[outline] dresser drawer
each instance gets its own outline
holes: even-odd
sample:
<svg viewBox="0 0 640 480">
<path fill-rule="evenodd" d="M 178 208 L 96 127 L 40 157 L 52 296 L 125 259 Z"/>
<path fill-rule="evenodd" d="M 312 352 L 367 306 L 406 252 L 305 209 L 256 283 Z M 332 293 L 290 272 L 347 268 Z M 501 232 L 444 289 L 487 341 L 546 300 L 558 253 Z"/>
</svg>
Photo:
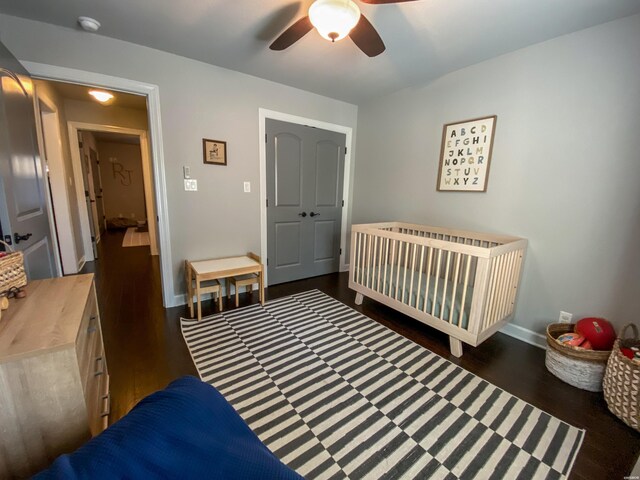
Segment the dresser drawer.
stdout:
<svg viewBox="0 0 640 480">
<path fill-rule="evenodd" d="M 76 348 L 79 370 L 82 379 L 86 379 L 93 367 L 93 363 L 96 338 L 100 333 L 99 317 L 98 312 L 96 299 L 92 291 L 88 297 L 78 332 L 76 343 Z"/>
<path fill-rule="evenodd" d="M 87 401 L 87 411 L 91 432 L 93 436 L 97 435 L 107 427 L 108 423 L 108 418 L 110 414 L 111 403 L 111 399 L 109 391 L 109 375 L 106 369 L 106 364 L 104 364 L 105 371 L 91 380 L 91 396 Z"/>
</svg>

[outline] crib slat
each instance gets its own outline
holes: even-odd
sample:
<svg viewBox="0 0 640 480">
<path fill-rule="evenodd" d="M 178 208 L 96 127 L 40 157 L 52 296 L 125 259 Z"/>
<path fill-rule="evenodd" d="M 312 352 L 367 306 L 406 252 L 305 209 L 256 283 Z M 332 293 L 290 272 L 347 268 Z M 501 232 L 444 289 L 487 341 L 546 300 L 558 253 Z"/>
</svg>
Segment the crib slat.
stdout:
<svg viewBox="0 0 640 480">
<path fill-rule="evenodd" d="M 497 257 L 492 259 L 493 264 L 491 278 L 489 293 L 489 301 L 486 308 L 484 317 L 483 326 L 483 330 L 493 323 L 493 315 L 495 304 L 497 287 L 499 278 L 502 257 Z"/>
<path fill-rule="evenodd" d="M 362 284 L 362 259 L 365 257 L 362 254 L 362 233 L 358 231 L 356 240 L 358 243 L 358 256 L 357 256 L 355 273 L 353 281 L 357 283 Z"/>
<path fill-rule="evenodd" d="M 461 302 L 459 326 L 462 326 L 462 318 L 465 311 L 465 305 L 466 299 L 469 283 L 470 269 L 472 262 L 472 258 L 470 255 L 466 255 L 467 259 L 466 269 L 465 274 L 463 286 L 463 292 Z"/>
<path fill-rule="evenodd" d="M 408 304 L 411 306 L 413 292 L 414 278 L 416 258 L 416 249 L 417 245 L 413 243 L 412 247 L 411 266 L 410 284 L 409 291 Z M 416 304 L 417 306 L 417 301 Z"/>
<path fill-rule="evenodd" d="M 487 321 L 492 304 L 493 298 L 493 293 L 495 289 L 495 282 L 497 274 L 497 270 L 496 259 L 492 258 L 490 261 L 490 268 L 491 270 L 488 281 L 487 295 L 487 299 L 482 317 L 482 321 L 481 328 L 483 331 L 486 327 Z"/>
<path fill-rule="evenodd" d="M 398 253 L 396 261 L 396 275 L 394 295 L 394 299 L 398 300 L 397 299 L 399 288 L 400 273 L 401 267 L 400 269 L 402 258 L 402 254 L 403 246 L 404 242 L 400 241 L 398 243 Z"/>
<path fill-rule="evenodd" d="M 502 319 L 505 307 L 504 303 L 508 282 L 508 277 L 510 272 L 509 267 L 511 260 L 511 251 L 510 253 L 503 255 L 504 259 L 503 262 L 503 266 L 500 279 L 500 287 L 497 293 L 497 305 L 494 322 Z"/>
<path fill-rule="evenodd" d="M 424 264 L 424 254 L 425 246 L 421 244 L 420 255 L 420 259 L 418 273 L 418 280 L 416 292 L 416 303 L 415 308 L 419 310 L 420 291 L 422 280 Z M 425 298 L 425 304 L 426 302 L 426 295 Z"/>
<path fill-rule="evenodd" d="M 431 315 L 434 315 L 436 306 L 437 300 L 438 285 L 439 281 L 442 259 L 442 249 L 438 249 L 438 258 L 436 268 L 435 280 L 434 285 L 434 291 L 433 298 L 432 302 Z M 441 312 L 443 308 L 441 305 Z"/>
<path fill-rule="evenodd" d="M 509 277 L 511 272 L 510 267 L 512 263 L 512 251 L 507 254 L 503 255 L 504 259 L 503 270 L 501 281 L 501 286 L 499 294 L 499 299 L 498 308 L 496 314 L 496 321 L 500 320 L 504 317 L 506 309 L 505 304 L 506 297 L 508 290 L 509 281 Z"/>
<path fill-rule="evenodd" d="M 499 266 L 497 282 L 496 289 L 494 293 L 494 303 L 493 310 L 490 316 L 491 325 L 500 319 L 498 317 L 499 313 L 501 296 L 502 286 L 503 286 L 506 267 L 506 260 L 507 260 L 505 255 L 501 255 L 498 259 Z"/>
<path fill-rule="evenodd" d="M 369 283 L 369 288 L 373 290 L 375 285 L 376 278 L 378 273 L 376 268 L 378 264 L 376 259 L 377 251 L 377 247 L 378 237 L 372 235 L 371 244 L 371 273 Z"/>
<path fill-rule="evenodd" d="M 401 297 L 400 301 L 404 303 L 405 301 L 404 299 L 406 291 L 406 283 L 409 260 L 410 252 L 409 254 L 410 247 L 408 242 L 404 242 L 405 246 L 404 259 L 404 266 L 403 279 L 402 284 Z"/>
<path fill-rule="evenodd" d="M 365 273 L 366 255 L 366 240 L 367 234 L 363 233 L 362 235 L 361 244 L 361 250 L 362 248 L 360 260 L 361 264 L 361 272 L 360 284 L 364 285 L 365 278 L 366 272 Z"/>
<path fill-rule="evenodd" d="M 446 295 L 449 283 L 451 256 L 452 252 L 447 250 L 446 268 L 443 277 L 443 290 L 441 299 L 440 320 L 444 319 L 446 304 Z M 450 311 L 453 307 L 453 305 L 450 305 Z"/>
<path fill-rule="evenodd" d="M 391 254 L 391 259 L 389 277 L 389 283 L 387 295 L 391 297 L 392 285 L 393 282 L 390 280 L 393 278 L 394 272 L 395 259 L 396 249 L 396 245 L 397 241 L 394 239 L 395 240 L 391 240 L 392 245 Z"/>
<path fill-rule="evenodd" d="M 426 271 L 427 277 L 424 299 L 423 312 L 427 312 L 427 308 L 429 296 L 429 289 L 431 281 L 431 272 L 432 266 L 433 248 L 428 246 L 428 259 Z"/>
<path fill-rule="evenodd" d="M 384 295 L 386 291 L 387 277 L 387 273 L 389 254 L 389 248 L 391 240 L 387 238 L 386 237 L 386 241 L 385 258 L 384 266 L 383 283 L 382 292 Z"/>
<path fill-rule="evenodd" d="M 504 295 L 505 295 L 509 272 L 508 267 L 510 260 L 510 254 L 506 254 L 501 256 L 503 258 L 502 269 L 500 277 L 500 288 L 497 294 L 497 305 L 495 315 L 494 323 L 502 319 L 501 313 L 504 307 Z"/>
<path fill-rule="evenodd" d="M 503 307 L 500 313 L 500 318 L 504 318 L 504 317 L 513 313 L 510 302 L 510 298 L 513 282 L 514 284 L 513 277 L 515 269 L 518 252 L 514 251 L 508 254 L 509 258 L 507 268 L 507 275 L 503 289 L 503 294 L 502 301 Z"/>
<path fill-rule="evenodd" d="M 372 235 L 367 235 L 367 248 L 366 263 L 366 267 L 367 275 L 365 281 L 365 287 L 369 287 L 372 274 L 372 265 L 371 258 L 372 248 L 371 243 L 372 239 Z"/>
<path fill-rule="evenodd" d="M 456 297 L 459 277 L 460 269 L 461 258 L 461 254 L 457 253 L 459 254 L 454 254 L 456 257 L 454 273 L 453 284 L 453 289 L 450 303 L 451 307 L 450 308 L 449 323 L 452 323 L 454 317 L 456 302 Z M 461 314 L 459 314 L 458 319 L 458 325 L 461 325 Z"/>
<path fill-rule="evenodd" d="M 520 276 L 520 272 L 522 267 L 524 255 L 524 251 L 519 249 L 516 253 L 516 265 L 514 268 L 514 274 L 509 297 L 509 301 L 510 305 L 514 306 L 518 288 L 518 284 Z"/>
<path fill-rule="evenodd" d="M 377 260 L 376 261 L 377 272 L 376 285 L 375 290 L 380 293 L 380 282 L 382 271 L 382 261 L 384 249 L 384 238 L 380 238 L 377 239 L 379 243 L 380 247 Z"/>
</svg>

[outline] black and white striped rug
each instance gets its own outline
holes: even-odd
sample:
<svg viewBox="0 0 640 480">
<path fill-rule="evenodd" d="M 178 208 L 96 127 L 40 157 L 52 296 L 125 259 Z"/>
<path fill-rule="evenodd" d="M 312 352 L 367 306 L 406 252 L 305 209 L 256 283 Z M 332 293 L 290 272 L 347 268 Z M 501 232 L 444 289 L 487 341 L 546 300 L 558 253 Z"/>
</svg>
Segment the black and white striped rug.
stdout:
<svg viewBox="0 0 640 480">
<path fill-rule="evenodd" d="M 183 334 L 201 378 L 214 386 L 223 394 L 261 439 L 278 457 L 308 479 L 317 478 L 516 479 L 567 478 L 585 433 L 534 407 L 407 339 L 319 291 L 311 291 L 212 316 L 199 321 L 182 319 Z"/>
</svg>

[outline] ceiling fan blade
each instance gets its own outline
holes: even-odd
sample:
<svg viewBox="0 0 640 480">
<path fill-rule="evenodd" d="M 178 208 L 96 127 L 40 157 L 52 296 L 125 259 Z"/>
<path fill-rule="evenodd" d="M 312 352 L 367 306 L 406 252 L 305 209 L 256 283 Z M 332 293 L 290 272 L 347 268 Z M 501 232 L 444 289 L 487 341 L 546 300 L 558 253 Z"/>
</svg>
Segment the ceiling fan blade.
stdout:
<svg viewBox="0 0 640 480">
<path fill-rule="evenodd" d="M 305 16 L 292 25 L 286 30 L 268 47 L 273 50 L 284 50 L 306 35 L 313 27 L 308 16 Z"/>
<path fill-rule="evenodd" d="M 358 47 L 369 57 L 374 57 L 382 53 L 386 48 L 381 38 L 371 23 L 367 20 L 365 16 L 361 14 L 360 20 L 350 33 L 349 36 Z"/>
<path fill-rule="evenodd" d="M 402 3 L 412 1 L 417 1 L 415 0 L 359 0 L 363 3 L 376 5 L 389 4 Z"/>
</svg>

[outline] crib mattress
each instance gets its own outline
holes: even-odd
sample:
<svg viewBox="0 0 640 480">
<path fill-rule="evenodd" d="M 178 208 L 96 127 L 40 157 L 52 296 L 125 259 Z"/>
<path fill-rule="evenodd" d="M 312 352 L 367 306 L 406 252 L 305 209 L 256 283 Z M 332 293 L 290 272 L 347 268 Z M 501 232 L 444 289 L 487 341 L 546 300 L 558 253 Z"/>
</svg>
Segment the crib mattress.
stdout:
<svg viewBox="0 0 640 480">
<path fill-rule="evenodd" d="M 403 266 L 391 265 L 386 265 L 386 274 L 384 265 L 364 269 L 364 273 L 367 280 L 365 285 L 371 285 L 370 281 L 374 281 L 372 288 L 377 291 L 378 281 L 380 276 L 380 291 L 386 296 L 396 299 L 409 306 L 433 315 L 440 318 L 442 312 L 442 320 L 467 330 L 469 313 L 473 294 L 473 287 L 469 285 L 465 296 L 463 285 L 458 284 L 453 305 L 451 305 L 454 282 L 423 273 L 419 286 L 419 273 Z M 442 297 L 446 287 L 446 297 L 443 304 Z M 464 308 L 461 307 L 463 294 L 465 303 Z M 411 280 L 413 272 L 413 287 Z M 427 282 L 430 286 L 427 292 Z"/>
</svg>

